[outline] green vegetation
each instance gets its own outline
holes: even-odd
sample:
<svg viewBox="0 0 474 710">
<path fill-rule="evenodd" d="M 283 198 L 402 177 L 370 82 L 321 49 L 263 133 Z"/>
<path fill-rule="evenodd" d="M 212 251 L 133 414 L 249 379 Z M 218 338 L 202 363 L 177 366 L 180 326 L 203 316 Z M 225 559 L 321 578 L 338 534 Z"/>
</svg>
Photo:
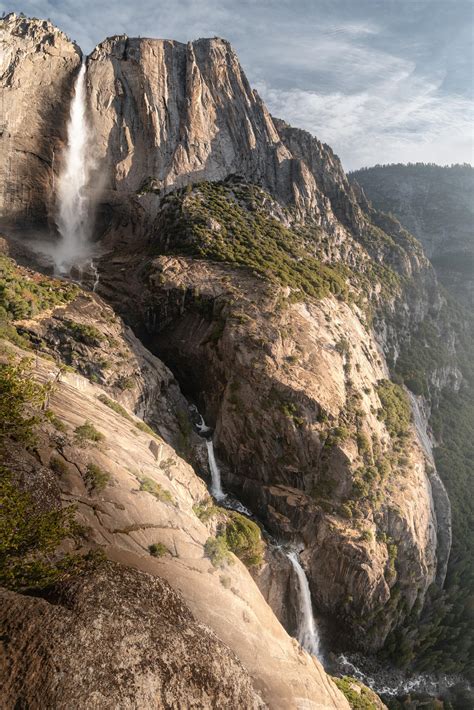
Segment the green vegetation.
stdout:
<svg viewBox="0 0 474 710">
<path fill-rule="evenodd" d="M 100 345 L 104 338 L 101 332 L 94 326 L 80 323 L 70 320 L 63 320 L 64 326 L 74 340 L 81 342 L 87 345 L 96 347 Z"/>
<path fill-rule="evenodd" d="M 217 506 L 213 505 L 211 498 L 207 498 L 199 503 L 193 505 L 193 511 L 200 521 L 204 523 L 209 521 L 211 518 L 220 513 L 224 511 Z"/>
<path fill-rule="evenodd" d="M 65 281 L 49 278 L 22 268 L 18 267 L 12 259 L 0 254 L 0 322 L 19 320 L 33 317 L 41 312 L 57 306 L 66 304 L 74 299 L 79 291 L 78 287 Z"/>
<path fill-rule="evenodd" d="M 340 678 L 333 677 L 333 681 L 345 696 L 352 710 L 377 710 L 379 706 L 374 702 L 375 694 L 371 690 L 355 679 L 347 676 Z"/>
<path fill-rule="evenodd" d="M 66 433 L 67 429 L 66 425 L 57 416 L 52 410 L 48 409 L 43 413 L 48 420 L 56 429 L 58 431 L 62 433 Z"/>
<path fill-rule="evenodd" d="M 205 555 L 209 558 L 214 567 L 223 567 L 228 564 L 232 564 L 233 561 L 225 537 L 219 534 L 217 537 L 209 537 L 206 542 L 204 548 Z"/>
<path fill-rule="evenodd" d="M 102 394 L 97 397 L 102 403 L 120 415 L 128 421 L 134 422 L 134 420 L 122 405 L 106 396 L 105 394 Z M 138 423 L 136 426 L 139 427 Z"/>
<path fill-rule="evenodd" d="M 225 539 L 228 547 L 247 567 L 260 566 L 263 561 L 264 548 L 259 527 L 255 523 L 239 513 L 232 511 L 228 513 L 228 519 L 225 530 Z"/>
<path fill-rule="evenodd" d="M 145 476 L 140 479 L 140 491 L 148 492 L 152 495 L 158 500 L 165 503 L 173 503 L 173 498 L 170 492 L 159 484 L 150 478 Z"/>
<path fill-rule="evenodd" d="M 85 479 L 88 488 L 90 492 L 99 492 L 105 489 L 111 477 L 109 473 L 96 464 L 91 462 L 87 464 Z"/>
<path fill-rule="evenodd" d="M 30 360 L 23 359 L 17 363 L 12 362 L 0 363 L 0 445 L 8 438 L 30 446 L 35 440 L 34 427 L 40 419 L 36 411 L 43 402 L 46 390 L 31 379 L 31 369 Z"/>
<path fill-rule="evenodd" d="M 115 384 L 119 389 L 123 391 L 133 389 L 135 385 L 135 380 L 131 377 L 120 376 L 116 381 Z"/>
<path fill-rule="evenodd" d="M 411 409 L 409 400 L 405 392 L 402 387 L 388 380 L 382 380 L 377 385 L 377 392 L 381 402 L 382 406 L 378 413 L 379 418 L 384 422 L 391 437 L 396 438 L 401 437 L 405 437 L 408 433 L 411 421 Z"/>
<path fill-rule="evenodd" d="M 142 431 L 159 440 L 160 440 L 160 438 L 155 431 L 153 431 L 144 421 L 140 421 L 135 423 L 136 428 Z"/>
<path fill-rule="evenodd" d="M 264 546 L 259 528 L 255 523 L 239 513 L 218 508 L 214 511 L 214 506 L 202 506 L 194 510 L 200 519 L 207 519 L 216 512 L 224 513 L 227 519 L 220 527 L 218 534 L 215 538 L 209 538 L 205 547 L 205 553 L 211 560 L 214 566 L 221 566 L 231 560 L 230 552 L 232 552 L 248 567 L 260 566 L 263 562 Z"/>
<path fill-rule="evenodd" d="M 101 442 L 105 440 L 105 436 L 95 428 L 93 424 L 89 421 L 85 421 L 84 424 L 79 426 L 74 430 L 78 443 L 83 445 L 90 441 L 91 442 L 97 443 Z"/>
<path fill-rule="evenodd" d="M 319 228 L 315 226 L 291 230 L 283 226 L 282 222 L 270 216 L 267 207 L 272 201 L 269 195 L 255 185 L 230 180 L 225 182 L 201 182 L 190 190 L 183 189 L 163 198 L 155 248 L 158 251 L 180 253 L 237 265 L 267 279 L 290 287 L 301 294 L 321 298 L 331 293 L 342 298 L 348 298 L 350 290 L 348 284 L 349 270 L 340 263 L 329 265 L 324 264 L 313 255 L 315 242 L 319 237 Z"/>
<path fill-rule="evenodd" d="M 64 459 L 57 456 L 52 456 L 50 460 L 50 467 L 56 474 L 60 475 L 65 475 L 68 471 L 68 467 L 66 462 Z"/>
<path fill-rule="evenodd" d="M 77 533 L 77 528 L 74 522 L 74 507 L 43 511 L 38 509 L 30 495 L 20 490 L 14 481 L 11 472 L 0 466 L 0 585 L 16 591 L 25 591 L 44 588 L 78 571 L 83 559 L 76 555 L 57 555 L 57 548 L 67 538 L 74 538 Z"/>
<path fill-rule="evenodd" d="M 151 544 L 148 548 L 151 556 L 156 557 L 162 557 L 165 555 L 170 553 L 167 547 L 163 543 L 159 542 Z"/>
<path fill-rule="evenodd" d="M 304 418 L 300 416 L 298 408 L 294 403 L 290 402 L 284 402 L 280 404 L 280 408 L 284 415 L 293 422 L 296 426 L 301 427 L 304 423 Z"/>
</svg>

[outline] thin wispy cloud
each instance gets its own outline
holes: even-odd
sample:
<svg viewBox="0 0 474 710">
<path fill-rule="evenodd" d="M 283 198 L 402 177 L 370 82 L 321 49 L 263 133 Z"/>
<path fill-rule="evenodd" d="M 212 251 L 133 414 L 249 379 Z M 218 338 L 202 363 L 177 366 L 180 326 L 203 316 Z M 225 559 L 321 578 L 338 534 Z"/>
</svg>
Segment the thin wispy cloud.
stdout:
<svg viewBox="0 0 474 710">
<path fill-rule="evenodd" d="M 22 11 L 28 15 L 49 18 L 77 42 L 87 54 L 106 36 L 118 34 L 176 39 L 186 41 L 205 36 L 223 36 L 231 41 L 251 82 L 267 102 L 272 113 L 299 127 L 305 128 L 333 147 L 347 169 L 383 162 L 420 160 L 445 163 L 473 161 L 472 129 L 473 108 L 472 63 L 474 58 L 472 36 L 474 4 L 469 0 L 387 0 L 383 2 L 335 0 L 242 0 L 237 4 L 230 0 L 161 0 L 103 0 L 100 4 L 93 0 L 13 0 L 7 3 L 0 0 L 0 11 Z"/>
</svg>

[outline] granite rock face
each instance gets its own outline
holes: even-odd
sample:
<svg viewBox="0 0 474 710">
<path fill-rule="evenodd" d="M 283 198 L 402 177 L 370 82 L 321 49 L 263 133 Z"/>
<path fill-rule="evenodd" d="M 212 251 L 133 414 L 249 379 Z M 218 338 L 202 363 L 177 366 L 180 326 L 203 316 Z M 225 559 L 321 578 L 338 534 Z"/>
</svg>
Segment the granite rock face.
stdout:
<svg viewBox="0 0 474 710">
<path fill-rule="evenodd" d="M 219 180 L 234 172 L 266 186 L 282 201 L 326 211 L 327 205 L 306 165 L 285 146 L 270 115 L 258 95 L 251 88 L 229 43 L 221 39 L 202 39 L 184 45 L 175 41 L 114 37 L 103 42 L 93 51 L 88 61 L 88 79 L 90 94 L 91 121 L 100 171 L 105 177 L 107 187 L 120 193 L 122 198 L 141 193 L 140 203 L 146 212 L 153 212 L 158 200 L 153 193 L 203 180 Z"/>
<path fill-rule="evenodd" d="M 177 375 L 185 391 L 196 399 L 208 423 L 215 427 L 214 442 L 224 465 L 224 489 L 232 489 L 258 516 L 278 540 L 305 545 L 302 560 L 308 574 L 317 611 L 337 620 L 340 632 L 366 649 L 379 648 L 388 634 L 425 595 L 437 572 L 437 525 L 424 451 L 413 428 L 403 445 L 404 460 L 383 482 L 370 481 L 370 503 L 363 514 L 347 511 L 346 504 L 355 493 L 367 457 L 363 450 L 365 440 L 373 456 L 393 457 L 397 444 L 375 413 L 381 408 L 377 384 L 388 376 L 381 350 L 361 319 L 347 305 L 329 297 L 316 303 L 290 304 L 281 290 L 224 266 L 181 258 L 157 257 L 148 271 L 147 289 L 128 278 L 134 313 L 148 313 L 148 323 L 135 318 L 115 296 L 124 289 L 112 260 L 109 266 L 115 292 L 105 273 L 103 291 L 140 333 L 148 332 L 151 346 Z M 278 574 L 281 588 L 277 591 L 270 571 L 256 577 L 280 619 L 293 629 L 292 596 L 288 592 L 288 569 L 283 565 Z M 345 355 L 338 345 L 347 338 L 350 344 Z M 394 545 L 397 550 L 396 568 L 393 558 Z M 340 441 L 332 435 L 341 430 Z"/>
<path fill-rule="evenodd" d="M 373 652 L 424 598 L 438 571 L 439 528 L 425 453 L 410 422 L 401 442 L 385 423 L 380 388 L 390 375 L 385 357 L 441 302 L 435 277 L 419 245 L 393 218 L 375 211 L 356 184 L 351 185 L 332 150 L 305 132 L 272 118 L 248 82 L 229 43 L 217 38 L 185 43 L 120 36 L 104 40 L 87 59 L 88 112 L 96 166 L 90 187 L 101 191 L 96 236 L 101 242 L 99 294 L 121 315 L 137 336 L 166 366 L 147 351 L 97 297 L 82 296 L 64 309 L 20 325 L 55 357 L 79 370 L 65 376 L 51 403 L 69 430 L 62 441 L 45 444 L 45 465 L 57 447 L 69 471 L 58 484 L 63 502 L 76 502 L 82 522 L 91 529 L 89 543 L 101 546 L 112 560 L 161 576 L 182 593 L 193 614 L 233 650 L 252 677 L 255 688 L 272 709 L 346 707 L 320 666 L 289 639 L 244 566 L 238 562 L 222 576 L 203 554 L 209 530 L 194 513 L 207 491 L 188 464 L 197 445 L 190 435 L 176 456 L 183 399 L 171 372 L 214 429 L 214 442 L 223 466 L 224 486 L 239 495 L 277 538 L 305 546 L 300 558 L 308 576 L 317 611 L 335 621 L 341 643 Z M 242 206 L 248 185 L 256 198 L 245 206 L 279 248 L 290 251 L 293 259 L 270 268 L 271 254 L 261 255 L 251 228 L 245 245 L 210 212 L 199 221 L 200 252 L 180 251 L 178 245 L 192 228 L 186 220 L 167 233 L 168 212 L 181 201 L 196 210 L 204 198 L 196 183 L 229 179 L 223 188 L 243 226 L 248 226 Z M 67 95 L 81 56 L 75 47 L 49 28 L 9 15 L 2 23 L 11 51 L 4 76 L 16 75 L 27 37 L 39 35 L 44 71 L 56 75 L 51 103 Z M 54 218 L 53 153 L 64 133 L 65 113 L 58 112 L 44 137 L 39 122 L 45 108 L 40 101 L 31 101 L 33 140 L 44 140 L 50 155 L 42 174 L 31 173 L 36 194 L 23 197 L 11 190 L 6 216 L 26 217 L 31 203 L 37 220 Z M 84 487 L 84 458 L 71 439 L 71 432 L 87 418 L 97 421 L 109 445 L 87 451 L 91 461 L 110 470 L 113 482 L 96 501 Z M 294 628 L 294 586 L 287 565 L 268 556 L 265 568 L 254 577 L 286 628 Z M 334 278 L 322 296 L 296 287 L 287 276 L 295 264 L 309 280 L 331 268 Z M 77 343 L 68 320 L 101 329 L 102 341 Z M 144 473 L 170 492 L 174 502 L 153 499 L 139 488 Z M 146 416 L 162 439 L 137 431 L 133 413 Z M 65 43 L 59 71 L 46 49 L 51 43 Z M 148 553 L 158 534 L 170 553 L 157 560 Z M 105 393 L 127 408 L 125 417 L 102 401 Z M 223 253 L 207 256 L 206 248 L 220 240 Z M 227 249 L 235 242 L 242 249 L 230 264 Z M 24 112 L 21 84 L 12 105 Z M 49 379 L 51 366 L 42 362 L 37 377 Z M 14 96 L 6 79 L 2 96 Z M 34 91 L 26 81 L 25 98 Z"/>
<path fill-rule="evenodd" d="M 55 206 L 54 179 L 59 167 L 65 139 L 68 110 L 75 75 L 81 62 L 81 53 L 78 47 L 48 21 L 33 20 L 12 14 L 0 19 L 0 220 L 3 224 L 44 226 L 54 219 Z"/>
<path fill-rule="evenodd" d="M 5 707 L 94 708 L 196 708 L 237 707 L 252 710 L 266 707 L 253 688 L 250 677 L 236 657 L 206 626 L 197 622 L 180 594 L 164 581 L 149 574 L 112 563 L 105 563 L 100 571 L 63 585 L 54 591 L 53 603 L 44 599 L 23 596 L 4 590 L 0 591 L 3 644 L 0 672 L 2 679 L 2 702 Z"/>
</svg>

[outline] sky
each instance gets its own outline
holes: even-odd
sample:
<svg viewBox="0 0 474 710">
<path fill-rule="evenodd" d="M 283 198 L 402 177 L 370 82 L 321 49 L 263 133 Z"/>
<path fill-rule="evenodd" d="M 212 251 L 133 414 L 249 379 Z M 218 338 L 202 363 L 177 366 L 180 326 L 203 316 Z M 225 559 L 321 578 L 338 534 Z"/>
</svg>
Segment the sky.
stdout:
<svg viewBox="0 0 474 710">
<path fill-rule="evenodd" d="M 133 0 L 30 0 L 4 2 L 0 0 L 0 12 L 21 11 L 30 16 L 49 18 L 88 53 L 105 37 L 117 34 L 175 39 L 181 41 L 217 36 L 230 40 L 252 85 L 264 99 L 272 114 L 295 126 L 306 129 L 331 146 L 340 157 L 346 170 L 380 163 L 421 161 L 442 164 L 474 162 L 473 147 L 474 91 L 473 64 L 474 0 Z"/>
</svg>

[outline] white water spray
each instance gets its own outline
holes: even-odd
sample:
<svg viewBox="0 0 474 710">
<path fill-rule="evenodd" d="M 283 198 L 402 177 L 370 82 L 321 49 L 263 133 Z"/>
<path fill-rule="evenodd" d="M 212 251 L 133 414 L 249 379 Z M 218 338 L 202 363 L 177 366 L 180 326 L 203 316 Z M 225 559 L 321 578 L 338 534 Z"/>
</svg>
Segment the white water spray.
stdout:
<svg viewBox="0 0 474 710">
<path fill-rule="evenodd" d="M 90 268 L 92 273 L 94 277 L 94 281 L 92 291 L 96 292 L 98 286 L 100 281 L 100 277 L 99 272 L 95 264 L 93 258 L 90 263 Z"/>
<path fill-rule="evenodd" d="M 320 640 L 313 614 L 311 595 L 308 580 L 299 560 L 297 552 L 293 550 L 286 553 L 296 573 L 298 581 L 298 610 L 299 614 L 298 625 L 298 640 L 305 650 L 318 657 L 320 656 Z"/>
<path fill-rule="evenodd" d="M 67 130 L 67 145 L 62 172 L 59 176 L 57 198 L 58 205 L 57 224 L 61 238 L 53 256 L 59 273 L 67 274 L 73 265 L 82 265 L 87 255 L 90 220 L 89 201 L 86 194 L 86 189 L 91 165 L 88 154 L 88 130 L 86 116 L 86 90 L 85 86 L 86 66 L 83 62 L 76 80 L 74 96 L 71 103 L 69 120 Z"/>
</svg>

